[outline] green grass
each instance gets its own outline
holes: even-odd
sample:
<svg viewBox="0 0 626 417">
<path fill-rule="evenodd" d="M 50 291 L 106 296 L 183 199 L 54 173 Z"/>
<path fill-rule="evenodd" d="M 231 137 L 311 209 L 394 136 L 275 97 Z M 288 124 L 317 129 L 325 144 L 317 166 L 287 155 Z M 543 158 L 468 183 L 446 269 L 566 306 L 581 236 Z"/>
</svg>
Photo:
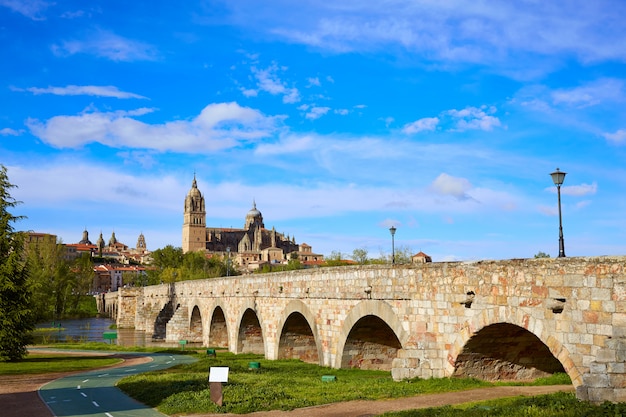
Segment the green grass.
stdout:
<svg viewBox="0 0 626 417">
<path fill-rule="evenodd" d="M 20 361 L 14 362 L 0 362 L 0 375 L 37 374 L 57 372 L 78 371 L 102 367 L 122 362 L 121 359 L 108 356 L 84 356 L 56 354 L 36 354 L 31 353 L 27 357 Z"/>
<path fill-rule="evenodd" d="M 594 405 L 588 402 L 582 402 L 575 398 L 575 394 L 570 392 L 566 393 L 558 393 L 533 397 L 515 397 L 469 404 L 387 413 L 383 414 L 384 417 L 578 417 L 582 416 L 589 417 L 620 417 L 626 415 L 626 403 L 605 403 L 601 405 Z"/>
<path fill-rule="evenodd" d="M 392 380 L 389 372 L 352 369 L 331 369 L 294 360 L 264 360 L 262 356 L 246 354 L 235 355 L 227 352 L 218 351 L 217 358 L 209 358 L 204 355 L 198 355 L 199 360 L 195 363 L 126 378 L 118 383 L 118 387 L 136 399 L 167 414 L 220 413 L 246 413 L 274 409 L 287 410 L 342 401 L 390 399 L 421 394 L 457 391 L 496 385 L 474 379 L 446 378 L 424 380 L 416 379 L 398 382 Z M 229 380 L 223 387 L 224 405 L 218 406 L 211 402 L 207 381 L 209 366 L 226 366 L 230 367 Z M 571 383 L 566 375 L 543 380 L 541 384 Z M 252 371 L 247 368 L 250 361 L 260 362 L 260 370 Z M 322 375 L 335 375 L 337 380 L 333 382 L 322 382 Z"/>
<path fill-rule="evenodd" d="M 51 346 L 55 349 L 89 350 L 124 352 L 137 352 L 160 353 L 190 354 L 195 354 L 198 352 L 193 348 L 188 348 L 184 351 L 180 348 L 149 347 L 133 346 L 123 346 L 109 343 L 109 342 L 80 342 L 75 342 L 55 343 Z"/>
</svg>

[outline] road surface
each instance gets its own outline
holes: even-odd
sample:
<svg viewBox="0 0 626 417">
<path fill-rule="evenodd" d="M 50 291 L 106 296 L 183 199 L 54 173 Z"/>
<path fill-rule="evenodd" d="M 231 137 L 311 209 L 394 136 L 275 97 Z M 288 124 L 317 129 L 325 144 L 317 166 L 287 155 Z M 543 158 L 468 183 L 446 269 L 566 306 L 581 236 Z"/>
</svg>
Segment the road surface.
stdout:
<svg viewBox="0 0 626 417">
<path fill-rule="evenodd" d="M 39 395 L 55 416 L 63 417 L 157 417 L 161 417 L 165 415 L 123 394 L 115 385 L 121 379 L 130 375 L 157 370 L 165 369 L 180 364 L 192 362 L 196 359 L 183 355 L 161 354 L 140 354 L 151 357 L 152 361 L 142 364 L 102 370 L 96 370 L 64 377 L 51 382 L 40 388 Z"/>
</svg>

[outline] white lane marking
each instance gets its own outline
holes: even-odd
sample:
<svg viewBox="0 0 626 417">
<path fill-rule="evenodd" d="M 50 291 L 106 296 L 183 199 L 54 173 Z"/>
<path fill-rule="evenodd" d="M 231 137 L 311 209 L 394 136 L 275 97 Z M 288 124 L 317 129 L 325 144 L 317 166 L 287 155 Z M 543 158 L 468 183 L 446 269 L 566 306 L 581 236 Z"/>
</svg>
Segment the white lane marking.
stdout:
<svg viewBox="0 0 626 417">
<path fill-rule="evenodd" d="M 77 389 L 80 390 L 81 388 L 80 384 L 79 386 L 78 384 Z"/>
<path fill-rule="evenodd" d="M 172 363 L 172 361 L 168 361 L 168 362 L 165 363 L 168 364 Z"/>
<path fill-rule="evenodd" d="M 65 400 L 62 401 L 64 402 L 70 402 L 73 400 L 69 399 L 65 399 Z"/>
<path fill-rule="evenodd" d="M 99 379 L 101 377 L 107 376 L 110 374 L 106 373 L 104 374 L 98 375 Z"/>
<path fill-rule="evenodd" d="M 149 367 L 152 368 L 159 366 L 156 364 L 152 365 Z"/>
<path fill-rule="evenodd" d="M 84 383 L 85 383 L 89 381 L 89 379 L 86 379 L 81 382 Z"/>
<path fill-rule="evenodd" d="M 108 417 L 113 417 L 113 415 L 107 412 L 104 414 Z"/>
<path fill-rule="evenodd" d="M 136 368 L 131 369 L 125 370 L 125 372 L 129 372 L 136 371 Z"/>
<path fill-rule="evenodd" d="M 88 395 L 83 392 L 79 393 L 84 397 L 86 398 L 87 396 Z"/>
<path fill-rule="evenodd" d="M 53 404 L 57 402 L 58 401 L 48 401 L 45 403 L 49 404 Z"/>
<path fill-rule="evenodd" d="M 97 402 L 93 401 L 92 400 L 92 404 L 96 407 L 99 407 L 99 404 Z"/>
</svg>

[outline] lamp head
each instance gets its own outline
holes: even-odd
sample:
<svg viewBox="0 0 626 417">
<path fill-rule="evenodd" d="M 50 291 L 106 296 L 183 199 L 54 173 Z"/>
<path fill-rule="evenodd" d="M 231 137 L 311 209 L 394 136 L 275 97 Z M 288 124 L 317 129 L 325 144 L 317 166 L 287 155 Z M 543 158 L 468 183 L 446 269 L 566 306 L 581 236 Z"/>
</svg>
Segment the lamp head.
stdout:
<svg viewBox="0 0 626 417">
<path fill-rule="evenodd" d="M 394 236 L 396 231 L 396 229 L 393 225 L 389 230 L 392 236 Z"/>
<path fill-rule="evenodd" d="M 556 171 L 550 174 L 554 183 L 557 187 L 561 186 L 563 184 L 566 173 L 559 170 L 559 168 L 556 168 Z"/>
</svg>

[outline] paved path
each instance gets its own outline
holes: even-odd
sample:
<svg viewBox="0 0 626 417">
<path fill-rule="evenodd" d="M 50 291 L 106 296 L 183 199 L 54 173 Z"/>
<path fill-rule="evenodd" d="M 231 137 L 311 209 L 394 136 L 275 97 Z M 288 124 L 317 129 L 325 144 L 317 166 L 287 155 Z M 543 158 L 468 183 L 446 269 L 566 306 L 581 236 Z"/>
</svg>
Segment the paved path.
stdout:
<svg viewBox="0 0 626 417">
<path fill-rule="evenodd" d="M 40 396 L 50 409 L 54 415 L 61 417 L 95 417 L 99 416 L 114 417 L 146 417 L 157 416 L 161 417 L 165 415 L 136 401 L 122 393 L 115 385 L 122 378 L 139 373 L 164 369 L 180 364 L 192 362 L 196 359 L 183 355 L 161 354 L 146 354 L 142 353 L 141 356 L 150 356 L 153 361 L 142 364 L 105 370 L 99 370 L 82 373 L 55 380 L 43 386 L 39 392 Z"/>
</svg>

